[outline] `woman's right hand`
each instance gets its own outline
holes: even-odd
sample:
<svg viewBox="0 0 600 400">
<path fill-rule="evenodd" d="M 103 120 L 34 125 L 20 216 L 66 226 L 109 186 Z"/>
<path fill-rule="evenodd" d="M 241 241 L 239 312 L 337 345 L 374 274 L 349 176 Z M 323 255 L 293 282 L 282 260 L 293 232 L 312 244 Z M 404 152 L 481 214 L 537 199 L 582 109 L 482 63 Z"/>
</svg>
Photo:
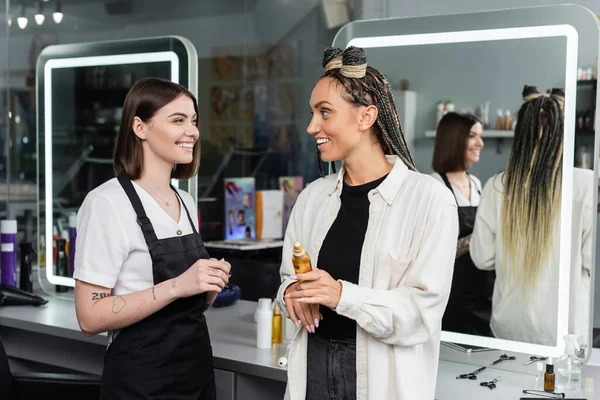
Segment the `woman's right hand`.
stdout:
<svg viewBox="0 0 600 400">
<path fill-rule="evenodd" d="M 215 292 L 219 293 L 225 286 L 228 283 L 231 267 L 229 263 L 223 260 L 212 259 L 201 259 L 197 261 L 186 271 L 176 278 L 173 278 L 170 282 L 173 293 L 176 298 L 181 298 L 188 297 L 207 292 Z"/>
<path fill-rule="evenodd" d="M 318 328 L 320 320 L 322 320 L 322 316 L 319 311 L 319 304 L 308 304 L 300 302 L 296 299 L 290 298 L 284 298 L 288 313 L 292 321 L 297 327 L 301 323 L 308 332 L 315 333 L 315 327 Z M 295 290 L 296 282 L 290 285 L 286 288 L 285 295 L 290 290 Z"/>
</svg>

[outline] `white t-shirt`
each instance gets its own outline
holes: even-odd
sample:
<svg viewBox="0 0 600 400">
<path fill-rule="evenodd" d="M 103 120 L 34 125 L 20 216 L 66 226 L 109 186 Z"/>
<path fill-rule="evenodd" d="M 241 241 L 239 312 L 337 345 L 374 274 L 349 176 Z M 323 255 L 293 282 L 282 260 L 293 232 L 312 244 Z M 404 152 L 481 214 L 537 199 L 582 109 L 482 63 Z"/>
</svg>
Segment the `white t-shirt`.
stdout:
<svg viewBox="0 0 600 400">
<path fill-rule="evenodd" d="M 482 190 L 482 185 L 480 180 L 476 176 L 469 174 L 469 176 L 471 197 L 470 201 L 468 198 L 460 189 L 451 184 L 457 203 L 458 207 L 478 206 L 480 201 L 480 194 Z M 440 182 L 445 185 L 445 184 L 440 174 L 435 172 L 430 175 Z"/>
<path fill-rule="evenodd" d="M 140 227 L 137 222 L 137 217 L 129 199 L 117 179 L 113 178 L 90 192 L 86 197 L 77 214 L 77 233 L 74 278 L 91 284 L 112 288 L 112 295 L 121 295 L 146 289 L 154 285 L 153 278 L 152 263 L 148 248 Z M 185 210 L 180 203 L 180 215 L 178 223 L 173 220 L 148 193 L 137 184 L 132 183 L 150 220 L 158 240 L 176 236 L 179 229 L 182 236 L 193 232 Z M 178 190 L 197 230 L 197 211 L 192 197 L 186 192 Z"/>
</svg>

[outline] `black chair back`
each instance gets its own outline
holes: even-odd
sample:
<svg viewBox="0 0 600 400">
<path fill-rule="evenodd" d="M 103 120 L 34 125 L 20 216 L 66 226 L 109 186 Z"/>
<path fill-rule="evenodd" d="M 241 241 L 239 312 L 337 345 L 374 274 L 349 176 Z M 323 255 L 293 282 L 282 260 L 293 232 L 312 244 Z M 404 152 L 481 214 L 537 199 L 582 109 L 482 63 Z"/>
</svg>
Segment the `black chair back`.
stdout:
<svg viewBox="0 0 600 400">
<path fill-rule="evenodd" d="M 8 361 L 8 358 L 0 335 L 0 393 L 2 393 L 2 399 L 11 400 L 16 400 L 15 389 L 14 391 L 13 380 Z"/>
</svg>

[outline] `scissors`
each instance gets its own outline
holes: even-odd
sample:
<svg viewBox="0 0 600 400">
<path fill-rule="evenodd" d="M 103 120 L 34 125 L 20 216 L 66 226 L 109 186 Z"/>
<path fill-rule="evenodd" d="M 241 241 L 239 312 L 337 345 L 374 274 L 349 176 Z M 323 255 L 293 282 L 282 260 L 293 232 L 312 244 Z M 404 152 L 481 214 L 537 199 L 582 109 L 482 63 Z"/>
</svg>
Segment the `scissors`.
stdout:
<svg viewBox="0 0 600 400">
<path fill-rule="evenodd" d="M 502 354 L 499 359 L 493 362 L 492 365 L 495 365 L 503 361 L 510 360 L 516 360 L 516 357 L 514 356 L 509 356 L 505 354 Z"/>
<path fill-rule="evenodd" d="M 532 362 L 541 361 L 546 361 L 547 359 L 547 357 L 545 357 L 531 356 L 529 361 L 524 364 L 524 365 L 528 365 L 534 363 Z"/>
<path fill-rule="evenodd" d="M 496 382 L 498 382 L 501 378 L 501 376 L 500 376 L 489 382 L 482 382 L 481 381 L 480 386 L 485 386 L 489 388 L 491 390 L 495 388 L 496 388 Z"/>
<path fill-rule="evenodd" d="M 482 367 L 470 373 L 466 374 L 462 374 L 456 377 L 456 379 L 465 379 L 476 380 L 477 378 L 476 374 L 477 375 L 480 372 L 486 369 L 486 367 Z"/>
</svg>

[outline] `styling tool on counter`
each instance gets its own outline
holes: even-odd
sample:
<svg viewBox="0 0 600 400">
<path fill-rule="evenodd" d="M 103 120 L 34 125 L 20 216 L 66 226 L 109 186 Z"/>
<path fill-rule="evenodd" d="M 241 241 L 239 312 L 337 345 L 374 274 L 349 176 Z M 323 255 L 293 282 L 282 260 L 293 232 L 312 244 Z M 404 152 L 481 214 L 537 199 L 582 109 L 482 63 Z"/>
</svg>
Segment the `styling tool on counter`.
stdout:
<svg viewBox="0 0 600 400">
<path fill-rule="evenodd" d="M 29 293 L 17 288 L 4 284 L 0 284 L 0 306 L 19 305 L 29 305 L 40 306 L 45 304 L 49 301 L 41 297 L 30 293 Z"/>
<path fill-rule="evenodd" d="M 510 357 L 506 354 L 502 354 L 499 359 L 493 362 L 492 365 L 495 365 L 501 362 L 509 360 L 516 360 L 516 357 L 514 356 L 510 356 Z"/>
<path fill-rule="evenodd" d="M 547 357 L 545 357 L 531 356 L 529 360 L 525 363 L 524 364 L 524 365 L 528 365 L 538 361 L 546 361 L 547 359 Z"/>
<path fill-rule="evenodd" d="M 549 392 L 542 391 L 536 390 L 523 390 L 523 393 L 526 394 L 540 396 L 547 399 L 547 398 L 558 399 L 564 399 L 565 397 L 565 393 Z"/>
<path fill-rule="evenodd" d="M 312 270 L 310 257 L 303 246 L 298 240 L 294 244 L 292 259 L 292 262 L 294 269 L 295 274 L 302 274 L 310 272 Z"/>
<path fill-rule="evenodd" d="M 480 386 L 485 386 L 492 390 L 495 388 L 496 388 L 496 382 L 497 382 L 501 379 L 501 375 L 493 380 L 488 382 L 482 382 L 481 381 Z"/>
<path fill-rule="evenodd" d="M 465 379 L 476 380 L 477 378 L 476 374 L 477 375 L 480 372 L 486 369 L 486 367 L 482 367 L 470 373 L 466 374 L 462 374 L 456 377 L 456 379 Z"/>
</svg>

